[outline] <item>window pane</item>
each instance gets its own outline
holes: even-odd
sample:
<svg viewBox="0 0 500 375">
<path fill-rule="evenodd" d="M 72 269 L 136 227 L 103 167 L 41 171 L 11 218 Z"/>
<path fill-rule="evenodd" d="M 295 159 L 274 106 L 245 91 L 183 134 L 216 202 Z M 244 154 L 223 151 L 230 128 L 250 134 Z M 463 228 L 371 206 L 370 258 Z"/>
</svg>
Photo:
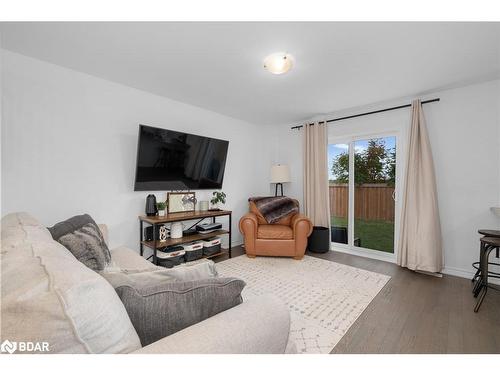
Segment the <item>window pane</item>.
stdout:
<svg viewBox="0 0 500 375">
<path fill-rule="evenodd" d="M 331 237 L 332 242 L 348 244 L 348 217 L 349 195 L 349 145 L 345 144 L 329 144 L 328 149 L 329 187 L 330 212 L 331 218 Z"/>
<path fill-rule="evenodd" d="M 396 158 L 395 137 L 386 137 L 355 141 L 354 146 L 354 181 L 355 185 L 354 198 L 354 246 L 382 251 L 390 253 L 394 253 L 394 226 L 395 204 L 394 200 L 396 171 Z"/>
</svg>

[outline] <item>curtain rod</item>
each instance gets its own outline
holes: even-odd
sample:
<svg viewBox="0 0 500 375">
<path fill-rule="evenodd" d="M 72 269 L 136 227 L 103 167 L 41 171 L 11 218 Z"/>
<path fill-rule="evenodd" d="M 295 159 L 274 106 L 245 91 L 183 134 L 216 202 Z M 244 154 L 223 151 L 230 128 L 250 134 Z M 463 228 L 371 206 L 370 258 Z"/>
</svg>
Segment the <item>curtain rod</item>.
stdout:
<svg viewBox="0 0 500 375">
<path fill-rule="evenodd" d="M 326 123 L 349 119 L 378 113 L 395 110 L 403 108 L 411 107 L 411 104 L 406 104 L 404 105 L 403 105 L 372 111 L 353 115 L 337 118 L 327 120 Z M 421 104 L 424 104 L 436 102 L 440 101 L 440 98 L 436 98 L 434 99 L 426 100 L 421 102 Z M 299 129 L 303 127 L 303 125 L 299 125 L 291 127 L 291 129 Z M 312 123 L 308 125 L 314 125 L 314 123 Z"/>
</svg>

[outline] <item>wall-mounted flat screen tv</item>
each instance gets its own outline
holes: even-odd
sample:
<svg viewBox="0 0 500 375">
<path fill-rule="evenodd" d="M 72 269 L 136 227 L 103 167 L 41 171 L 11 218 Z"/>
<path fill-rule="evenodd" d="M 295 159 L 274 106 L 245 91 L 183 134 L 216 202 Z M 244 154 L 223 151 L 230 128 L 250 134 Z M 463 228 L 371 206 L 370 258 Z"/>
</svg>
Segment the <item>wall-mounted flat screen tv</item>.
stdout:
<svg viewBox="0 0 500 375">
<path fill-rule="evenodd" d="M 140 125 L 139 130 L 135 182 L 134 191 L 177 190 L 221 189 L 222 187 L 229 142 L 228 141 L 159 128 Z"/>
</svg>

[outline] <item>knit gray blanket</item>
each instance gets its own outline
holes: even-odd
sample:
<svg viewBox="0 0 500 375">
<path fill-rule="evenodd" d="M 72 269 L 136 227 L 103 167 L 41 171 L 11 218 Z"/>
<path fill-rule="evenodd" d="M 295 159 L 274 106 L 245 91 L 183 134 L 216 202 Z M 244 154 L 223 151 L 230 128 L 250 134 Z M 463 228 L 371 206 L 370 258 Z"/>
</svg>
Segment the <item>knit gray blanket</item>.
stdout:
<svg viewBox="0 0 500 375">
<path fill-rule="evenodd" d="M 288 197 L 282 196 L 278 197 L 255 197 L 249 198 L 249 202 L 254 202 L 257 208 L 264 217 L 269 224 L 272 224 L 277 222 L 281 219 L 293 213 L 299 213 L 299 207 L 296 201 Z"/>
</svg>

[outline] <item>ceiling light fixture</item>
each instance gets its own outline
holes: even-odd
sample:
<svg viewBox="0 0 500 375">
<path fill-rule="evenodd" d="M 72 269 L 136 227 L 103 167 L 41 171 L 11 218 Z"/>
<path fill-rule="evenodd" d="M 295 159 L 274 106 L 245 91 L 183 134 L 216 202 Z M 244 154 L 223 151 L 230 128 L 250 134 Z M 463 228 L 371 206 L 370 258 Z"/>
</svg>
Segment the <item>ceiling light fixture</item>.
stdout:
<svg viewBox="0 0 500 375">
<path fill-rule="evenodd" d="M 264 60 L 264 68 L 271 73 L 277 75 L 282 74 L 288 72 L 292 68 L 293 62 L 292 56 L 289 54 L 281 52 L 277 52 L 279 53 L 274 53 L 268 56 Z"/>
</svg>

